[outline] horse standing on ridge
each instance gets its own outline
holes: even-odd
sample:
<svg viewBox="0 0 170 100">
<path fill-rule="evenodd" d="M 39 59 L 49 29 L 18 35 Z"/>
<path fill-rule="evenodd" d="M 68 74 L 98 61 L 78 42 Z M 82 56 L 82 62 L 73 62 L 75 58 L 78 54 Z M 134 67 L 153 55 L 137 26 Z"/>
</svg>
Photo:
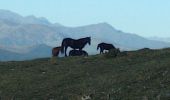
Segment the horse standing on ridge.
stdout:
<svg viewBox="0 0 170 100">
<path fill-rule="evenodd" d="M 114 46 L 114 45 L 106 43 L 100 43 L 99 45 L 98 43 L 97 50 L 100 48 L 100 54 L 102 54 L 104 50 L 107 50 L 116 49 Z"/>
<path fill-rule="evenodd" d="M 61 50 L 61 46 L 57 47 L 54 47 L 52 50 L 52 56 L 54 57 L 58 57 L 59 53 Z"/>
<path fill-rule="evenodd" d="M 91 37 L 84 37 L 86 38 L 81 38 L 76 40 L 71 38 L 67 38 L 63 39 L 61 47 L 61 53 L 65 53 L 65 56 L 67 56 L 67 48 L 70 47 L 75 50 L 76 49 L 82 50 L 85 46 L 87 44 L 91 45 Z"/>
</svg>

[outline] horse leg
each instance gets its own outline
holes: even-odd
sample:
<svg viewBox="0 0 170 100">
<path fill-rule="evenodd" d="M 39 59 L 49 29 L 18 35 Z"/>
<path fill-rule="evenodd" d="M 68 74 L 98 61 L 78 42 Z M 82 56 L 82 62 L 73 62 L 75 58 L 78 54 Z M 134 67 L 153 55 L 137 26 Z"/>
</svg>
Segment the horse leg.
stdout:
<svg viewBox="0 0 170 100">
<path fill-rule="evenodd" d="M 56 54 L 57 58 L 59 56 L 59 52 L 57 52 Z"/>
<path fill-rule="evenodd" d="M 65 50 L 65 57 L 67 57 L 67 49 L 68 47 L 66 45 Z"/>
<path fill-rule="evenodd" d="M 100 54 L 103 54 L 103 49 L 101 47 L 100 52 Z"/>
<path fill-rule="evenodd" d="M 101 48 L 99 46 L 100 52 L 101 55 Z"/>
</svg>

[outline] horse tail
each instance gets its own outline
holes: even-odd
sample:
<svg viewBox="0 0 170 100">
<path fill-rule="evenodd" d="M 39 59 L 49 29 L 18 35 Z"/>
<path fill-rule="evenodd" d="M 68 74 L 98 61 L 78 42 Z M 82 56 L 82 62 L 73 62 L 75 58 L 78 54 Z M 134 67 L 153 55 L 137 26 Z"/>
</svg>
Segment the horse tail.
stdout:
<svg viewBox="0 0 170 100">
<path fill-rule="evenodd" d="M 65 41 L 63 39 L 61 47 L 61 53 L 63 54 L 64 53 Z"/>
<path fill-rule="evenodd" d="M 53 48 L 51 53 L 54 58 L 54 48 Z"/>
<path fill-rule="evenodd" d="M 98 50 L 100 46 L 98 43 L 97 50 Z"/>
</svg>

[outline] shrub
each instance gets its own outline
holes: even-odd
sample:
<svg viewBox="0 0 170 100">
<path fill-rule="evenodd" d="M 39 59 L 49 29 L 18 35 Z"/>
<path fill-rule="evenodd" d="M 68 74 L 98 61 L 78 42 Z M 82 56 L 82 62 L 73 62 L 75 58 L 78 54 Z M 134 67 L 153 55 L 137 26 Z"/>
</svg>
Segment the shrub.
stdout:
<svg viewBox="0 0 170 100">
<path fill-rule="evenodd" d="M 109 52 L 105 54 L 105 57 L 108 58 L 115 58 L 119 53 L 120 55 L 120 52 L 119 48 L 115 48 L 117 49 L 113 49 L 109 50 Z"/>
</svg>

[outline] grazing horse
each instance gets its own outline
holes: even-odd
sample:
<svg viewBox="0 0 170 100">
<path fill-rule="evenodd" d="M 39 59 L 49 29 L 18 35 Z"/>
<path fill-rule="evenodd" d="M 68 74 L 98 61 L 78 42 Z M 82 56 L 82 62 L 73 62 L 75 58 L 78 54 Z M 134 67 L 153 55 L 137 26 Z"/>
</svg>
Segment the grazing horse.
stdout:
<svg viewBox="0 0 170 100">
<path fill-rule="evenodd" d="M 52 55 L 53 57 L 57 57 L 58 56 L 61 49 L 61 47 L 54 47 L 52 50 Z"/>
<path fill-rule="evenodd" d="M 82 50 L 88 42 L 89 45 L 91 45 L 91 37 L 87 37 L 85 38 L 81 38 L 76 40 L 71 38 L 67 38 L 63 39 L 61 49 L 61 53 L 65 53 L 65 56 L 67 56 L 67 52 L 66 54 L 67 51 L 67 48 L 70 47 L 75 50 L 76 49 Z"/>
<path fill-rule="evenodd" d="M 88 53 L 86 51 L 82 50 L 72 50 L 69 52 L 69 56 L 88 56 Z"/>
<path fill-rule="evenodd" d="M 97 50 L 100 48 L 100 54 L 102 54 L 104 50 L 107 50 L 116 49 L 112 44 L 102 43 L 100 43 L 99 45 L 98 43 Z"/>
</svg>

